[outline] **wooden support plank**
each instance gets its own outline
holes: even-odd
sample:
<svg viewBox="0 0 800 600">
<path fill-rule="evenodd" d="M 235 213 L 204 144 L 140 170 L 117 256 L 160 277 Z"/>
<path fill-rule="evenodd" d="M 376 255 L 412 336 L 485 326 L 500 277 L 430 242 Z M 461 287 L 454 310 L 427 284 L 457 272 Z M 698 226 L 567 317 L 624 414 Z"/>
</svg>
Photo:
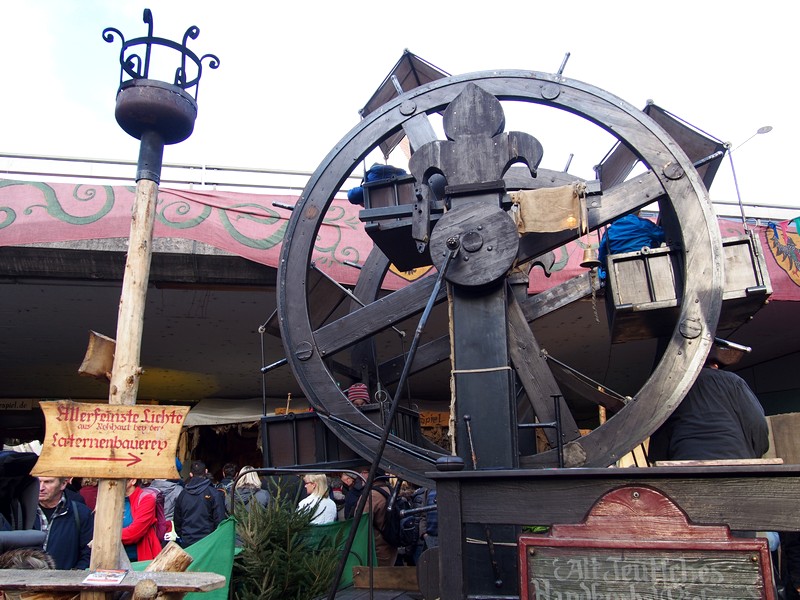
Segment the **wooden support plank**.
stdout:
<svg viewBox="0 0 800 600">
<path fill-rule="evenodd" d="M 442 507 L 441 495 L 460 492 L 459 515 L 468 523 L 539 525 L 552 525 L 558 523 L 576 523 L 582 520 L 596 500 L 614 488 L 625 485 L 645 485 L 661 491 L 682 508 L 694 524 L 726 524 L 736 530 L 779 531 L 800 531 L 800 513 L 795 509 L 800 503 L 800 468 L 796 465 L 753 465 L 749 466 L 706 467 L 594 468 L 547 470 L 485 471 L 434 474 Z M 485 503 L 489 487 L 493 496 L 505 498 L 502 503 Z M 439 509 L 440 524 L 446 511 Z"/>
<path fill-rule="evenodd" d="M 444 486 L 437 484 L 437 498 L 439 526 L 439 538 L 440 548 L 448 548 L 447 552 L 438 552 L 439 562 L 441 600 L 463 600 L 466 596 L 466 542 L 463 516 L 461 508 L 464 498 L 459 482 L 455 480 L 448 480 Z M 495 503 L 486 503 L 486 495 L 483 499 L 484 504 L 497 504 Z M 445 511 L 440 509 L 446 507 Z"/>
<path fill-rule="evenodd" d="M 725 466 L 762 465 L 781 465 L 785 463 L 782 458 L 765 458 L 763 459 L 724 459 L 702 460 L 674 460 L 656 461 L 653 466 L 660 467 L 702 467 Z"/>
<path fill-rule="evenodd" d="M 374 589 L 412 591 L 419 591 L 416 566 L 392 566 L 390 567 L 372 567 L 372 585 Z M 354 588 L 370 588 L 370 567 L 366 566 L 356 566 L 352 568 Z"/>
<path fill-rule="evenodd" d="M 221 588 L 225 585 L 226 577 L 215 573 L 197 572 L 128 572 L 120 583 L 109 583 L 89 587 L 81 582 L 87 577 L 87 571 L 36 570 L 19 569 L 0 569 L 0 589 L 51 592 L 85 591 L 90 590 L 97 592 L 132 591 L 140 581 L 148 579 L 153 580 L 160 591 L 170 593 L 204 592 Z"/>
</svg>

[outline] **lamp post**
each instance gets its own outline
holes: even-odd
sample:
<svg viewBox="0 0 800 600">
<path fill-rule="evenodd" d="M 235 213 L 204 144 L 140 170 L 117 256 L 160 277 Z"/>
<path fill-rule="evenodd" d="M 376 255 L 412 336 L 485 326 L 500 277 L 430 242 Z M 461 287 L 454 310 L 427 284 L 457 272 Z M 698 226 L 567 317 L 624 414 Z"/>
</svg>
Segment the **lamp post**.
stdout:
<svg viewBox="0 0 800 600">
<path fill-rule="evenodd" d="M 115 115 L 117 122 L 125 132 L 141 141 L 136 177 L 136 191 L 117 323 L 116 346 L 109 391 L 109 405 L 135 405 L 142 368 L 139 364 L 144 312 L 149 275 L 158 186 L 160 179 L 164 146 L 180 142 L 191 136 L 197 114 L 197 90 L 204 60 L 208 59 L 208 66 L 215 70 L 219 65 L 219 59 L 210 53 L 199 57 L 187 47 L 188 38 L 196 39 L 200 31 L 195 25 L 187 29 L 181 43 L 153 36 L 153 20 L 151 11 L 145 8 L 143 18 L 148 27 L 147 36 L 126 40 L 119 30 L 110 27 L 103 30 L 103 39 L 111 44 L 118 36 L 123 44 L 120 53 L 120 84 L 117 93 Z M 99 484 L 91 569 L 118 569 L 125 486 L 125 480 L 103 479 Z M 175 51 L 177 58 L 174 81 L 170 83 L 149 79 L 151 53 L 155 46 Z"/>
<path fill-rule="evenodd" d="M 738 145 L 735 149 L 730 149 L 731 145 L 729 142 L 724 145 L 728 150 L 728 154 L 732 172 L 736 194 L 742 217 L 744 231 L 748 233 L 748 229 L 744 207 L 739 188 L 733 160 L 733 152 L 743 146 L 757 135 L 769 133 L 774 128 L 768 125 L 761 127 L 743 142 Z"/>
</svg>

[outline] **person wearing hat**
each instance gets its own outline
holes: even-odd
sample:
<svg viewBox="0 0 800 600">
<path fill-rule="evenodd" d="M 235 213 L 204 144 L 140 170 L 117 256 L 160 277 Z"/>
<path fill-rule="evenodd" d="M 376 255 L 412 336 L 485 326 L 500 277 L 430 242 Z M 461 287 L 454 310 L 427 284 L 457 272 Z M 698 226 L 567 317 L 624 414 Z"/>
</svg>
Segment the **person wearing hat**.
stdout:
<svg viewBox="0 0 800 600">
<path fill-rule="evenodd" d="M 723 369 L 737 363 L 750 348 L 715 338 L 715 343 L 697 379 L 680 404 L 659 429 L 651 436 L 648 454 L 651 463 L 660 460 L 699 460 L 760 458 L 769 450 L 768 427 L 762 406 L 745 381 L 737 375 Z"/>
</svg>

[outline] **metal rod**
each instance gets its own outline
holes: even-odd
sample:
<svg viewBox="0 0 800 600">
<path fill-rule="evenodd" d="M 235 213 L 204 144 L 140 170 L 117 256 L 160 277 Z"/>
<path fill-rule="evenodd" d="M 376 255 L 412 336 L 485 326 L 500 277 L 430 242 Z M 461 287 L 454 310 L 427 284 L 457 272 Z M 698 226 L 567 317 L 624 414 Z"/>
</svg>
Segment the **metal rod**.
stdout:
<svg viewBox="0 0 800 600">
<path fill-rule="evenodd" d="M 564 173 L 567 173 L 574 157 L 574 153 L 570 153 L 566 164 L 563 170 Z"/>
<path fill-rule="evenodd" d="M 733 152 L 729 150 L 728 155 L 730 164 L 738 202 L 738 205 L 740 209 L 744 232 L 748 232 L 749 231 L 744 207 L 741 196 L 736 173 L 732 156 Z"/>
<path fill-rule="evenodd" d="M 462 417 L 465 423 L 467 435 L 470 447 L 471 456 L 471 460 L 473 465 L 473 470 L 477 470 L 477 460 L 471 428 L 471 415 L 466 414 Z"/>
<path fill-rule="evenodd" d="M 274 369 L 287 364 L 288 361 L 285 357 L 275 362 L 260 369 L 261 373 L 266 373 Z"/>
<path fill-rule="evenodd" d="M 359 433 L 375 439 L 380 439 L 380 435 L 356 425 L 329 413 L 326 413 L 316 410 L 317 414 L 323 419 L 328 419 L 351 429 Z M 436 459 L 410 449 L 392 440 L 388 440 L 387 445 L 391 446 L 407 453 L 415 457 L 428 462 L 432 464 L 436 464 Z"/>
<path fill-rule="evenodd" d="M 446 242 L 449 251 L 440 270 L 430 297 L 421 317 L 411 345 L 397 389 L 398 392 L 392 400 L 386 426 L 383 431 L 364 487 L 366 493 L 362 493 L 355 508 L 354 522 L 342 552 L 342 558 L 339 563 L 328 598 L 334 600 L 338 586 L 345 567 L 346 560 L 351 550 L 356 534 L 359 519 L 366 503 L 367 497 L 371 498 L 370 490 L 373 484 L 385 448 L 389 438 L 391 426 L 399 405 L 400 391 L 405 383 L 418 346 L 421 333 L 433 308 L 445 275 L 452 260 L 457 254 L 460 244 L 457 238 L 451 238 Z"/>
<path fill-rule="evenodd" d="M 341 291 L 351 299 L 357 303 L 362 307 L 366 306 L 364 302 L 363 302 L 349 290 L 329 275 L 317 267 L 315 261 L 310 263 L 311 268 L 318 272 L 337 287 Z M 394 326 L 390 327 L 403 338 L 406 334 L 404 331 L 400 330 Z"/>
<path fill-rule="evenodd" d="M 563 445 L 561 423 L 561 408 L 560 403 L 562 396 L 559 394 L 555 394 L 551 396 L 554 400 L 554 406 L 557 438 L 556 443 L 559 468 L 564 468 Z"/>
<path fill-rule="evenodd" d="M 616 398 L 626 404 L 630 400 L 630 396 L 624 396 L 621 394 L 596 381 L 572 367 L 560 361 L 545 351 L 543 355 L 545 359 L 555 362 L 558 365 L 574 374 L 587 383 L 591 384 L 604 393 Z"/>
<path fill-rule="evenodd" d="M 570 56 L 570 52 L 566 52 L 560 67 L 557 72 L 557 76 L 562 76 L 564 70 L 568 60 L 569 60 Z"/>
<path fill-rule="evenodd" d="M 496 553 L 490 529 L 488 525 L 484 525 L 484 530 L 487 542 L 487 546 L 489 553 L 490 563 L 495 579 L 494 583 L 496 587 L 501 588 L 503 584 L 496 558 Z M 471 428 L 471 416 L 466 413 L 463 417 L 465 424 L 470 447 L 473 470 L 478 470 L 478 464 L 477 457 L 474 446 Z"/>
</svg>

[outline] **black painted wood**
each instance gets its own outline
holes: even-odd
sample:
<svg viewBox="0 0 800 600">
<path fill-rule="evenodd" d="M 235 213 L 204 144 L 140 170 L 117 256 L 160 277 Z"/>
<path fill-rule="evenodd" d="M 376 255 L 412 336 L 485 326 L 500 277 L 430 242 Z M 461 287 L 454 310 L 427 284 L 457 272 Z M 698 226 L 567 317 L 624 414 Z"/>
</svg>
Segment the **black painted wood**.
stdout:
<svg viewBox="0 0 800 600">
<path fill-rule="evenodd" d="M 359 416 L 341 407 L 344 401 L 323 361 L 329 354 L 370 336 L 368 328 L 384 329 L 404 302 L 383 299 L 364 310 L 365 323 L 358 323 L 357 310 L 341 324 L 314 329 L 308 320 L 304 283 L 296 275 L 305 271 L 320 225 L 331 199 L 355 165 L 385 138 L 405 127 L 410 131 L 423 130 L 416 144 L 428 143 L 431 132 L 421 116 L 441 112 L 472 83 L 499 100 L 529 102 L 571 112 L 600 126 L 629 147 L 651 170 L 646 174 L 604 191 L 597 207 L 589 210 L 592 227 L 657 201 L 669 219 L 672 237 L 679 239 L 683 248 L 690 248 L 684 274 L 686 291 L 678 321 L 686 335 L 676 329 L 652 375 L 628 405 L 594 433 L 572 442 L 567 448 L 568 464 L 575 466 L 606 466 L 641 441 L 663 421 L 683 396 L 699 370 L 711 341 L 709 333 L 719 314 L 721 274 L 718 229 L 708 207 L 707 193 L 693 168 L 668 136 L 639 110 L 612 95 L 590 85 L 547 74 L 525 71 L 495 71 L 447 78 L 412 90 L 367 117 L 333 149 L 309 182 L 288 226 L 279 275 L 279 307 L 284 339 L 294 372 L 309 399 L 359 422 Z M 530 260 L 576 237 L 574 231 L 563 234 L 530 234 L 522 238 L 518 258 Z M 388 455 L 383 466 L 419 482 L 429 464 L 399 452 Z M 480 166 L 480 182 L 490 182 L 502 161 L 474 166 L 467 160 L 455 167 L 465 178 L 472 168 Z M 376 442 L 359 434 L 343 434 L 350 445 L 369 456 Z M 303 359 L 293 355 L 306 344 L 324 351 Z M 424 294 L 417 290 L 407 297 L 415 302 L 409 315 L 422 308 Z M 468 185 L 458 176 L 447 184 L 463 193 Z M 474 156 L 484 156 L 488 151 L 473 151 Z M 545 456 L 538 464 L 544 466 L 550 461 Z M 470 123 L 462 120 L 458 126 L 470 127 Z M 502 156 L 524 156 L 530 152 Z"/>
</svg>

